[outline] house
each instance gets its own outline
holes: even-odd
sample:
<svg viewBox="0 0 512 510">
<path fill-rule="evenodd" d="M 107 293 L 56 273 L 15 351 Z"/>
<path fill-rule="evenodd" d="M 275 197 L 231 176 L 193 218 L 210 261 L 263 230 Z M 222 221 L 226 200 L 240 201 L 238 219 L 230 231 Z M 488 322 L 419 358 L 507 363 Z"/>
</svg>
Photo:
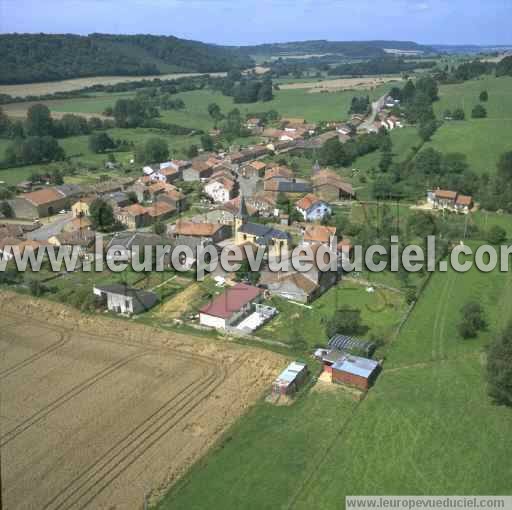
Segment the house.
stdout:
<svg viewBox="0 0 512 510">
<path fill-rule="evenodd" d="M 139 204 L 132 204 L 132 205 L 118 209 L 115 213 L 116 220 L 123 224 L 129 229 L 134 230 L 138 228 L 141 228 L 149 224 L 148 209 L 144 207 Z"/>
<path fill-rule="evenodd" d="M 427 192 L 427 202 L 435 209 L 445 209 L 466 214 L 473 208 L 473 200 L 471 196 L 464 195 L 460 194 L 456 191 L 438 189 Z"/>
<path fill-rule="evenodd" d="M 274 180 L 288 180 L 293 179 L 294 175 L 292 170 L 285 166 L 268 166 L 265 172 L 264 179 L 265 181 Z"/>
<path fill-rule="evenodd" d="M 272 392 L 274 396 L 291 395 L 297 391 L 304 383 L 307 378 L 308 372 L 308 368 L 305 363 L 294 361 L 288 365 L 288 366 L 274 381 L 272 385 Z"/>
<path fill-rule="evenodd" d="M 262 120 L 256 117 L 254 117 L 252 118 L 247 119 L 246 124 L 245 124 L 247 129 L 252 130 L 254 130 L 261 127 L 262 125 Z"/>
<path fill-rule="evenodd" d="M 252 161 L 242 166 L 240 170 L 240 175 L 244 177 L 255 177 L 259 178 L 263 177 L 267 164 L 261 161 Z"/>
<path fill-rule="evenodd" d="M 129 196 L 126 192 L 120 191 L 115 191 L 101 196 L 102 199 L 107 203 L 114 209 L 116 208 L 129 206 L 132 202 Z"/>
<path fill-rule="evenodd" d="M 325 217 L 331 215 L 332 211 L 328 203 L 324 201 L 315 195 L 310 193 L 305 196 L 296 202 L 295 206 L 297 210 L 303 217 L 305 221 L 320 221 Z"/>
<path fill-rule="evenodd" d="M 31 219 L 52 216 L 58 213 L 58 212 L 71 206 L 73 195 L 66 192 L 66 190 L 59 187 L 48 187 L 18 196 L 14 201 L 14 211 L 17 218 L 27 218 Z"/>
<path fill-rule="evenodd" d="M 356 196 L 351 184 L 345 182 L 336 173 L 329 170 L 321 170 L 312 176 L 312 185 L 314 194 L 327 202 L 333 202 L 341 200 L 347 200 L 354 199 Z"/>
<path fill-rule="evenodd" d="M 80 256 L 84 256 L 87 252 L 89 252 L 94 245 L 96 235 L 94 231 L 90 230 L 76 230 L 71 232 L 63 232 L 57 235 L 49 237 L 48 243 L 54 246 L 67 248 L 69 249 L 78 248 Z"/>
<path fill-rule="evenodd" d="M 380 370 L 380 366 L 377 361 L 352 355 L 344 354 L 332 365 L 331 374 L 333 383 L 344 384 L 355 387 L 361 390 L 368 390 L 375 380 Z"/>
<path fill-rule="evenodd" d="M 174 207 L 177 212 L 183 212 L 186 208 L 186 197 L 184 193 L 176 189 L 172 189 L 156 195 L 156 201 L 158 202 L 162 201 L 167 203 Z"/>
<path fill-rule="evenodd" d="M 113 251 L 117 254 L 121 255 L 130 261 L 133 252 L 145 253 L 144 252 L 147 246 L 152 248 L 160 245 L 163 246 L 170 244 L 170 240 L 162 236 L 148 232 L 119 232 L 115 234 L 106 247 L 106 252 L 111 256 Z"/>
<path fill-rule="evenodd" d="M 340 135 L 334 130 L 332 131 L 328 131 L 319 135 L 312 137 L 307 139 L 302 142 L 299 142 L 299 147 L 306 150 L 314 150 L 322 148 L 325 143 L 330 140 Z"/>
<path fill-rule="evenodd" d="M 270 193 L 276 197 L 280 193 L 284 193 L 299 194 L 308 193 L 312 191 L 312 185 L 307 181 L 293 178 L 288 180 L 282 179 L 269 179 L 264 182 L 264 191 Z"/>
<path fill-rule="evenodd" d="M 324 244 L 333 247 L 334 239 L 336 235 L 336 227 L 332 227 L 320 225 L 307 225 L 303 231 L 302 237 L 303 243 L 308 245 L 319 244 Z"/>
<path fill-rule="evenodd" d="M 222 294 L 218 296 L 211 302 L 200 309 L 199 319 L 200 325 L 211 327 L 218 329 L 227 329 L 235 324 L 251 313 L 256 303 L 261 302 L 263 291 L 256 287 L 242 283 L 237 283 L 236 285 L 225 290 Z"/>
<path fill-rule="evenodd" d="M 264 285 L 272 295 L 303 303 L 311 302 L 334 285 L 338 281 L 337 253 L 330 249 L 324 255 L 324 260 L 326 267 L 320 267 L 318 263 L 318 250 L 323 246 L 319 243 L 309 246 L 313 256 L 311 266 L 307 271 L 299 272 L 294 270 L 278 272 L 264 271 L 261 274 L 260 283 Z M 330 253 L 337 267 L 333 270 L 330 270 L 328 253 Z"/>
<path fill-rule="evenodd" d="M 146 208 L 148 220 L 150 224 L 163 221 L 169 218 L 176 212 L 176 208 L 172 205 L 166 202 L 162 201 L 157 201 Z"/>
<path fill-rule="evenodd" d="M 336 126 L 336 131 L 337 133 L 350 136 L 353 132 L 353 128 L 351 125 L 347 124 L 340 124 Z"/>
<path fill-rule="evenodd" d="M 221 203 L 225 203 L 232 199 L 236 195 L 238 187 L 236 181 L 225 176 L 220 175 L 209 180 L 209 181 L 204 187 L 204 191 L 214 202 Z"/>
<path fill-rule="evenodd" d="M 129 287 L 123 284 L 114 284 L 110 285 L 94 286 L 93 291 L 94 295 L 98 297 L 102 303 L 106 305 L 108 310 L 117 313 L 130 315 L 140 313 L 147 311 L 155 305 L 158 301 L 158 296 L 154 293 Z"/>
<path fill-rule="evenodd" d="M 90 216 L 90 211 L 89 209 L 91 204 L 96 200 L 97 196 L 89 196 L 80 198 L 77 202 L 73 203 L 71 207 L 72 213 L 74 218 L 85 216 Z"/>
<path fill-rule="evenodd" d="M 172 230 L 174 237 L 178 239 L 182 237 L 191 237 L 200 238 L 204 240 L 207 240 L 213 243 L 218 243 L 230 237 L 231 233 L 231 229 L 230 226 L 226 225 L 211 223 L 199 223 L 182 220 L 178 220 Z"/>
<path fill-rule="evenodd" d="M 92 222 L 90 218 L 82 216 L 78 216 L 73 219 L 64 225 L 62 230 L 65 232 L 87 231 L 92 229 Z"/>
<path fill-rule="evenodd" d="M 238 167 L 244 163 L 253 160 L 258 159 L 265 156 L 269 153 L 269 149 L 265 146 L 260 145 L 241 151 L 231 154 L 226 158 L 234 167 Z"/>
<path fill-rule="evenodd" d="M 199 157 L 193 159 L 190 167 L 183 169 L 182 176 L 183 180 L 188 182 L 193 181 L 200 181 L 209 178 L 213 173 L 213 169 L 217 166 L 223 162 L 212 158 L 204 159 Z"/>
</svg>

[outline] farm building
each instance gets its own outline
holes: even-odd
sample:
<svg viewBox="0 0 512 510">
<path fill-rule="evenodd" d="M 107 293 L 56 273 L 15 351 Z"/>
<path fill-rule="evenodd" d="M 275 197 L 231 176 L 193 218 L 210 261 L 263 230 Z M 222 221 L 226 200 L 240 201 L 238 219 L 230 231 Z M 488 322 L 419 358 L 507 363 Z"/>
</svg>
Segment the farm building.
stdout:
<svg viewBox="0 0 512 510">
<path fill-rule="evenodd" d="M 306 364 L 299 362 L 292 362 L 275 380 L 272 385 L 272 392 L 274 396 L 286 395 L 290 395 L 296 392 L 305 381 L 308 373 L 308 368 Z"/>
<path fill-rule="evenodd" d="M 218 329 L 226 329 L 250 314 L 253 310 L 254 306 L 261 300 L 262 294 L 262 290 L 256 287 L 242 283 L 238 283 L 224 292 L 209 303 L 200 309 L 199 320 L 201 325 L 212 327 Z"/>
<path fill-rule="evenodd" d="M 361 340 L 354 337 L 347 336 L 338 334 L 333 336 L 328 343 L 328 348 L 331 349 L 338 349 L 338 350 L 354 354 L 360 354 L 364 355 L 368 357 L 372 355 L 375 350 L 376 346 L 374 343 L 366 341 Z"/>
<path fill-rule="evenodd" d="M 379 365 L 377 361 L 357 356 L 348 355 L 344 355 L 332 365 L 332 382 L 335 383 L 345 384 L 356 387 L 363 390 L 367 390 L 372 384 L 379 372 Z"/>
</svg>

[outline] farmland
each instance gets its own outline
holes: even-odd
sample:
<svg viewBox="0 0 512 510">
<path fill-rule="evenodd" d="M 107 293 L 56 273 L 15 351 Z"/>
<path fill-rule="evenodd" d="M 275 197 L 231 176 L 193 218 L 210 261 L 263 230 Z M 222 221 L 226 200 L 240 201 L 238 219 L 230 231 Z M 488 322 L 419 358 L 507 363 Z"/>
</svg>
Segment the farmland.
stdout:
<svg viewBox="0 0 512 510">
<path fill-rule="evenodd" d="M 446 109 L 462 108 L 465 112 L 466 121 L 451 121 L 445 122 L 433 137 L 432 142 L 427 145 L 443 152 L 460 152 L 466 154 L 469 164 L 474 171 L 480 174 L 484 172 L 494 173 L 497 160 L 502 153 L 512 148 L 509 134 L 512 129 L 512 78 L 507 77 L 499 78 L 489 76 L 481 79 L 468 81 L 461 84 L 449 85 L 442 85 L 439 92 L 440 100 L 434 103 L 436 114 L 441 119 Z M 479 93 L 487 89 L 490 98 L 484 105 L 488 113 L 488 117 L 484 119 L 471 119 L 471 111 L 474 106 L 479 103 Z"/>
<path fill-rule="evenodd" d="M 384 370 L 366 399 L 361 404 L 354 404 L 341 392 L 304 394 L 292 408 L 276 409 L 261 403 L 229 431 L 224 442 L 191 470 L 184 480 L 163 500 L 158 509 L 201 509 L 206 497 L 209 508 L 235 509 L 244 504 L 244 508 L 338 509 L 343 507 L 344 496 L 356 494 L 507 494 L 512 473 L 508 459 L 512 453 L 509 430 L 512 425 L 512 411 L 493 405 L 488 398 L 484 379 L 485 347 L 496 335 L 510 314 L 511 277 L 498 273 L 484 274 L 475 269 L 465 274 L 451 272 L 434 274 L 400 334 L 387 350 Z M 485 310 L 489 326 L 476 340 L 462 340 L 456 332 L 461 307 L 472 295 L 477 295 Z M 308 437 L 304 444 L 295 440 L 300 437 Z"/>
<path fill-rule="evenodd" d="M 4 502 L 7 508 L 71 509 L 89 505 L 99 508 L 136 508 L 146 494 L 156 495 L 204 453 L 219 434 L 253 401 L 258 398 L 284 360 L 272 353 L 252 351 L 246 348 L 210 344 L 174 333 L 162 333 L 148 328 L 132 326 L 129 330 L 118 321 L 88 318 L 64 307 L 3 293 L 4 306 L 0 320 L 3 334 L 0 341 L 3 353 L 0 375 L 2 379 L 2 442 Z M 256 384 L 251 374 L 255 368 L 259 372 Z"/>
</svg>

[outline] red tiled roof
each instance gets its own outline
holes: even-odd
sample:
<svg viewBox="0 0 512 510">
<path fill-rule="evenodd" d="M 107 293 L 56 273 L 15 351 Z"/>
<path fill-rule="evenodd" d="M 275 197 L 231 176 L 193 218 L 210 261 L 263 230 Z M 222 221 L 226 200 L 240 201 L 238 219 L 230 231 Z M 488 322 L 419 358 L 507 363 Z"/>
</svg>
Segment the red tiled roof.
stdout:
<svg viewBox="0 0 512 510">
<path fill-rule="evenodd" d="M 449 190 L 446 190 L 438 189 L 434 191 L 436 198 L 455 200 L 457 196 L 457 192 Z"/>
<path fill-rule="evenodd" d="M 228 289 L 208 304 L 201 308 L 199 312 L 209 315 L 225 319 L 227 319 L 257 298 L 262 292 L 262 290 L 256 287 L 242 283 L 239 283 Z"/>
<path fill-rule="evenodd" d="M 458 195 L 456 202 L 456 204 L 464 206 L 468 206 L 468 207 L 472 204 L 473 200 L 471 196 L 462 195 Z"/>
<path fill-rule="evenodd" d="M 65 196 L 64 194 L 55 188 L 47 188 L 25 194 L 20 197 L 27 200 L 36 206 L 42 205 L 63 199 Z"/>
<path fill-rule="evenodd" d="M 336 235 L 336 227 L 332 227 L 317 225 L 309 225 L 305 228 L 304 237 L 305 241 L 319 242 L 324 243 L 329 242 L 330 237 Z"/>
<path fill-rule="evenodd" d="M 315 195 L 310 193 L 305 196 L 295 203 L 296 207 L 303 210 L 307 210 L 315 204 L 322 201 Z"/>
<path fill-rule="evenodd" d="M 210 236 L 214 234 L 224 226 L 216 223 L 196 223 L 182 220 L 177 222 L 176 221 L 175 232 L 177 235 L 194 236 L 202 236 L 206 237 Z"/>
</svg>

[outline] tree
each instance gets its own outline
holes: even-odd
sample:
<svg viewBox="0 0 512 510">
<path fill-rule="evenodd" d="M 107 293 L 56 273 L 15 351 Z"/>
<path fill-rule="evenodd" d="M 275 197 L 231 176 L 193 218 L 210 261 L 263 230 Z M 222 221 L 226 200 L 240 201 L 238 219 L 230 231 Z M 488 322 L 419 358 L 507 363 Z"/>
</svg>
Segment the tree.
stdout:
<svg viewBox="0 0 512 510">
<path fill-rule="evenodd" d="M 458 331 L 462 338 L 467 339 L 476 337 L 479 331 L 483 330 L 487 325 L 481 305 L 477 302 L 470 301 L 461 308 L 462 316 L 461 321 L 458 326 Z"/>
<path fill-rule="evenodd" d="M 455 120 L 459 120 L 460 121 L 465 120 L 465 113 L 463 109 L 462 108 L 458 108 L 454 110 L 452 114 L 452 118 Z"/>
<path fill-rule="evenodd" d="M 482 102 L 487 102 L 489 97 L 488 92 L 485 90 L 480 93 L 479 100 Z"/>
<path fill-rule="evenodd" d="M 114 224 L 115 220 L 112 207 L 106 202 L 100 198 L 98 198 L 91 203 L 90 210 L 90 214 L 93 225 L 94 228 L 100 230 L 107 230 L 111 228 Z"/>
<path fill-rule="evenodd" d="M 154 225 L 154 233 L 158 235 L 163 235 L 166 231 L 166 225 L 160 221 L 157 221 Z"/>
<path fill-rule="evenodd" d="M 209 135 L 207 134 L 203 134 L 200 139 L 202 147 L 205 151 L 209 152 L 214 150 L 214 142 L 213 138 Z"/>
<path fill-rule="evenodd" d="M 418 132 L 423 141 L 425 142 L 429 141 L 437 129 L 437 123 L 434 119 L 433 121 L 429 121 L 420 125 Z"/>
<path fill-rule="evenodd" d="M 88 144 L 90 150 L 94 153 L 103 153 L 107 151 L 115 148 L 115 144 L 111 137 L 105 132 L 99 133 L 94 133 L 89 136 Z"/>
<path fill-rule="evenodd" d="M 15 215 L 14 214 L 13 210 L 9 203 L 5 201 L 1 201 L 3 202 L 0 202 L 0 215 L 2 215 L 6 218 L 11 218 Z"/>
<path fill-rule="evenodd" d="M 488 352 L 487 361 L 487 369 L 488 391 L 491 398 L 498 404 L 512 406 L 512 322 L 509 322 L 507 326 L 491 345 Z"/>
<path fill-rule="evenodd" d="M 497 171 L 498 175 L 502 180 L 507 181 L 512 178 L 512 151 L 509 151 L 502 154 L 497 164 Z"/>
<path fill-rule="evenodd" d="M 487 240 L 490 244 L 495 245 L 499 245 L 503 243 L 506 239 L 507 235 L 506 231 L 498 225 L 494 225 L 490 227 L 487 233 Z"/>
<path fill-rule="evenodd" d="M 392 153 L 388 151 L 383 151 L 381 157 L 379 164 L 379 169 L 383 172 L 387 172 L 389 169 L 392 163 Z"/>
<path fill-rule="evenodd" d="M 217 127 L 218 122 L 223 119 L 223 115 L 220 108 L 218 104 L 214 103 L 210 103 L 208 107 L 208 112 L 211 118 L 213 119 L 214 123 L 214 127 Z"/>
<path fill-rule="evenodd" d="M 428 236 L 435 234 L 436 230 L 436 225 L 434 217 L 430 214 L 421 212 L 418 212 L 410 215 L 407 221 L 407 228 L 409 232 L 417 237 L 424 239 Z"/>
<path fill-rule="evenodd" d="M 351 335 L 361 334 L 366 328 L 363 326 L 361 316 L 361 310 L 357 309 L 345 306 L 335 311 L 334 315 L 326 322 L 326 333 L 329 339 L 336 334 Z"/>
<path fill-rule="evenodd" d="M 144 161 L 148 163 L 156 163 L 166 161 L 169 157 L 169 148 L 167 143 L 164 139 L 156 137 L 152 137 L 147 140 L 144 146 Z"/>
<path fill-rule="evenodd" d="M 197 145 L 193 144 L 186 150 L 187 157 L 190 159 L 192 159 L 198 156 L 199 152 Z"/>
<path fill-rule="evenodd" d="M 252 271 L 248 260 L 243 260 L 240 267 L 237 271 L 235 275 L 235 281 L 243 281 L 247 280 L 253 285 L 257 284 L 260 278 L 260 273 L 257 271 Z"/>
<path fill-rule="evenodd" d="M 487 117 L 487 112 L 485 108 L 480 104 L 477 104 L 472 110 L 472 118 L 483 118 Z"/>
<path fill-rule="evenodd" d="M 30 106 L 27 112 L 26 129 L 28 136 L 48 136 L 53 134 L 53 123 L 49 108 L 41 103 Z"/>
</svg>

